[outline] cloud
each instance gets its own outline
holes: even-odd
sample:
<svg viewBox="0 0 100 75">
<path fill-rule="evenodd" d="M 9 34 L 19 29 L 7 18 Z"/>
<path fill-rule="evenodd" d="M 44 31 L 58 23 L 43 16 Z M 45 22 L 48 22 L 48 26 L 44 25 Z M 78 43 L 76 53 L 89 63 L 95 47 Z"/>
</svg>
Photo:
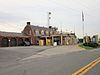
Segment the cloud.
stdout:
<svg viewBox="0 0 100 75">
<path fill-rule="evenodd" d="M 21 20 L 25 19 L 25 17 L 18 16 L 13 14 L 4 12 L 0 12 L 0 22 L 12 22 L 10 21 L 15 22 L 17 22 Z"/>
<path fill-rule="evenodd" d="M 12 26 L 14 29 L 13 25 L 17 27 L 20 27 L 18 30 L 18 31 L 22 31 L 21 30 L 20 28 L 22 28 L 26 25 L 25 22 L 30 21 L 34 24 L 37 25 L 44 26 L 42 25 L 46 26 L 47 24 L 47 13 L 48 11 L 52 12 L 51 17 L 50 24 L 54 26 L 56 26 L 60 28 L 61 24 L 63 29 L 65 32 L 67 28 L 70 31 L 74 31 L 73 25 L 74 26 L 75 24 L 76 28 L 76 31 L 78 35 L 78 36 L 82 36 L 82 27 L 81 14 L 82 10 L 84 11 L 85 21 L 85 27 L 86 33 L 90 34 L 94 31 L 90 30 L 92 29 L 94 28 L 94 24 L 95 26 L 95 30 L 94 32 L 100 33 L 100 31 L 98 25 L 100 25 L 99 18 L 100 20 L 100 9 L 99 11 L 100 5 L 99 6 L 100 1 L 98 0 L 73 0 L 75 1 L 71 0 L 66 0 L 68 1 L 64 0 L 6 0 L 6 3 L 4 0 L 0 0 L 0 25 L 1 23 L 0 27 L 2 25 L 8 24 Z M 11 30 L 12 30 L 12 29 L 8 27 L 10 26 L 7 27 Z M 92 28 L 90 29 L 90 26 Z M 16 26 L 19 25 L 21 26 Z"/>
</svg>

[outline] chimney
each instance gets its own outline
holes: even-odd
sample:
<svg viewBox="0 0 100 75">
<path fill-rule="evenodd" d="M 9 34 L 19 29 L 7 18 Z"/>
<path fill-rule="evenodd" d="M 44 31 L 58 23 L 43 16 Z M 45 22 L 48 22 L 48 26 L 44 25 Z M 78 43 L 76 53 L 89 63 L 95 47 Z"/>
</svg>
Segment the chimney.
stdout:
<svg viewBox="0 0 100 75">
<path fill-rule="evenodd" d="M 53 26 L 49 26 L 50 30 L 52 27 Z"/>
<path fill-rule="evenodd" d="M 27 22 L 27 25 L 30 25 L 30 22 Z"/>
</svg>

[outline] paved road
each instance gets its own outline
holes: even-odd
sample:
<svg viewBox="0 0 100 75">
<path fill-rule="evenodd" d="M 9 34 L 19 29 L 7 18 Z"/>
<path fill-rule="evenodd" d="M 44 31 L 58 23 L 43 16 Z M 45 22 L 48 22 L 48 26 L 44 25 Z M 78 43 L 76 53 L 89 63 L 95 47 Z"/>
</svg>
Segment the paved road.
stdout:
<svg viewBox="0 0 100 75">
<path fill-rule="evenodd" d="M 0 66 L 1 68 L 4 67 L 13 65 L 20 60 L 27 57 L 34 55 L 38 53 L 46 50 L 46 49 L 53 48 L 53 46 L 27 46 L 25 47 L 4 47 L 0 48 Z"/>
<path fill-rule="evenodd" d="M 72 46 L 67 47 L 65 46 L 60 46 L 62 47 L 57 47 L 50 49 L 48 49 L 33 56 L 27 58 L 23 60 L 20 60 L 14 63 L 15 64 L 8 65 L 4 66 L 6 65 L 1 66 L 3 65 L 0 65 L 0 75 L 70 75 L 74 72 L 78 70 L 92 61 L 99 57 L 100 57 L 100 50 L 98 49 L 99 50 L 84 51 L 76 48 Z M 98 73 L 95 73 L 95 75 L 98 75 Z M 87 75 L 91 75 L 90 73 Z M 97 68 L 99 68 L 98 71 L 100 68 L 100 67 Z"/>
<path fill-rule="evenodd" d="M 0 62 L 5 62 L 14 61 L 24 58 L 29 57 L 29 56 L 37 54 L 39 52 L 43 51 L 47 49 L 52 48 L 52 46 L 42 46 L 44 47 L 40 46 L 27 46 L 25 47 L 9 47 L 3 48 L 5 47 L 1 48 L 0 49 Z"/>
<path fill-rule="evenodd" d="M 91 69 L 85 74 L 87 75 L 100 75 L 100 63 L 99 63 Z"/>
</svg>

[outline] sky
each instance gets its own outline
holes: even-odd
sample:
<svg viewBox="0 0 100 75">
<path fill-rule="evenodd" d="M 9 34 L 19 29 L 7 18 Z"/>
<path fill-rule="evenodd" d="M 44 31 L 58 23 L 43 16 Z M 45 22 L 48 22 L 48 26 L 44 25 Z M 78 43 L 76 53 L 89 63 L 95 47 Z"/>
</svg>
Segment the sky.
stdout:
<svg viewBox="0 0 100 75">
<path fill-rule="evenodd" d="M 100 16 L 100 0 L 0 0 L 0 31 L 17 32 L 21 32 L 26 25 L 26 22 L 31 22 L 32 25 L 40 26 L 44 26 L 47 27 L 47 16 L 48 12 L 51 12 L 50 18 L 51 17 L 50 21 L 50 25 L 53 26 L 58 27 L 59 30 L 63 29 L 61 30 L 68 32 L 75 32 L 78 37 L 82 37 L 83 36 L 82 23 L 82 10 L 84 14 L 84 35 L 90 35 L 90 36 L 98 34 L 99 36 L 100 34 Z"/>
</svg>

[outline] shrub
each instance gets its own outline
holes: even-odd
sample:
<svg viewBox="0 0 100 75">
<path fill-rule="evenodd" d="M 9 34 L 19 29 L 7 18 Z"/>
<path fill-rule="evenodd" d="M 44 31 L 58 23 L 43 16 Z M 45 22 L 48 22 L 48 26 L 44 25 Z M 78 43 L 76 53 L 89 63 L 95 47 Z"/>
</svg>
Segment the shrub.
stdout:
<svg viewBox="0 0 100 75">
<path fill-rule="evenodd" d="M 85 43 L 82 45 L 87 46 L 95 48 L 98 47 L 98 43 Z"/>
<path fill-rule="evenodd" d="M 96 43 L 91 43 L 90 47 L 97 47 L 99 45 Z"/>
<path fill-rule="evenodd" d="M 83 43 L 84 46 L 88 46 L 88 43 Z"/>
</svg>

